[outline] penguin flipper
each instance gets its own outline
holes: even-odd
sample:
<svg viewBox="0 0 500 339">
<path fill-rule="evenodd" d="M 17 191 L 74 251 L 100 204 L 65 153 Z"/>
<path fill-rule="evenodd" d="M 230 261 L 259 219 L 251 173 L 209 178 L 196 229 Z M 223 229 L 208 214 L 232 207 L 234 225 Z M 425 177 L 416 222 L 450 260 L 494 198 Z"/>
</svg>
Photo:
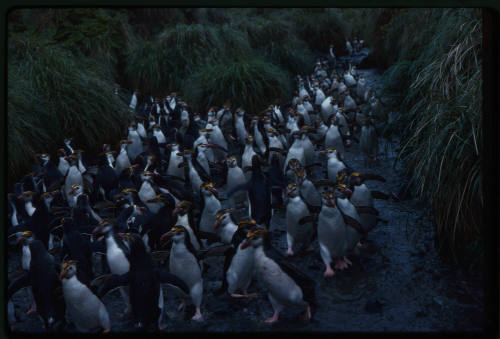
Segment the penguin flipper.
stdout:
<svg viewBox="0 0 500 339">
<path fill-rule="evenodd" d="M 346 225 L 349 225 L 361 234 L 365 234 L 366 233 L 362 227 L 361 223 L 355 219 L 347 215 L 339 208 L 340 209 L 338 209 L 341 214 Z"/>
<path fill-rule="evenodd" d="M 220 256 L 224 255 L 225 256 L 228 251 L 234 246 L 230 245 L 226 245 L 215 246 L 203 251 L 200 251 L 199 260 L 201 260 L 211 256 Z"/>
<path fill-rule="evenodd" d="M 123 286 L 127 286 L 129 282 L 129 272 L 126 273 L 121 275 L 111 275 L 99 289 L 98 287 L 98 291 L 97 296 L 101 299 L 108 293 L 119 287 Z M 92 285 L 93 281 L 91 284 Z"/>
<path fill-rule="evenodd" d="M 315 219 L 313 215 L 309 215 L 304 217 L 299 220 L 299 225 L 303 225 L 310 222 L 314 222 L 315 220 Z"/>
<path fill-rule="evenodd" d="M 165 284 L 171 287 L 173 287 L 181 291 L 186 295 L 189 295 L 189 289 L 187 285 L 177 276 L 164 270 L 158 270 L 158 274 L 160 282 L 160 284 Z"/>
<path fill-rule="evenodd" d="M 362 175 L 362 176 L 364 180 L 375 180 L 383 182 L 386 182 L 386 179 L 383 177 L 375 174 L 367 173 L 366 173 Z"/>
<path fill-rule="evenodd" d="M 360 214 L 364 214 L 379 215 L 379 212 L 374 208 L 370 206 L 357 206 L 356 209 L 359 215 Z"/>
<path fill-rule="evenodd" d="M 371 194 L 373 198 L 377 199 L 388 200 L 389 198 L 390 197 L 386 194 L 382 192 L 378 191 L 371 191 Z"/>
<path fill-rule="evenodd" d="M 30 285 L 31 284 L 29 272 L 26 272 L 18 278 L 11 283 L 10 283 L 8 287 L 7 300 L 9 300 L 12 296 L 14 294 L 21 289 Z"/>
</svg>

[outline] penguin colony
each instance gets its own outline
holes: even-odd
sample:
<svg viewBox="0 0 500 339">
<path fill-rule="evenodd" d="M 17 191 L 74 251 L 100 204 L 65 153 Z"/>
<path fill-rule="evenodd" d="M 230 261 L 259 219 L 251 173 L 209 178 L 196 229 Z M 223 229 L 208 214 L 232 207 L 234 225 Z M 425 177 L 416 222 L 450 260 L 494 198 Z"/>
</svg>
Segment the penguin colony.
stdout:
<svg viewBox="0 0 500 339">
<path fill-rule="evenodd" d="M 303 250 L 307 255 L 319 255 L 324 263 L 324 277 L 331 277 L 353 264 L 348 258 L 380 220 L 372 199 L 388 199 L 387 194 L 369 189 L 368 180 L 386 181 L 380 176 L 354 171 L 342 158 L 345 148 L 358 141 L 367 161 L 377 161 L 377 135 L 371 113 L 376 106 L 376 96 L 356 67 L 338 63 L 330 45 L 329 60 L 318 59 L 312 75 L 296 77 L 296 90 L 292 102 L 283 107 L 278 100 L 261 112 L 247 112 L 242 107 L 234 109 L 228 103 L 221 107 L 210 107 L 206 115 L 194 114 L 176 92 L 159 99 L 134 91 L 130 104 L 133 121 L 128 127 L 128 134 L 116 147 L 105 144 L 101 153 L 93 157 L 74 147 L 71 138 L 65 139 L 54 160 L 47 153 L 39 154 L 40 163 L 14 186 L 13 192 L 8 195 L 9 250 L 21 252 L 20 268 L 9 275 L 8 298 L 8 317 L 11 329 L 15 329 L 14 305 L 9 298 L 25 286 L 32 301 L 30 312 L 38 313 L 46 331 L 107 332 L 111 330 L 110 317 L 102 297 L 114 290 L 119 291 L 124 307 L 123 316 L 131 317 L 137 330 L 160 330 L 166 327 L 164 297 L 180 300 L 179 313 L 189 304 L 195 305 L 194 321 L 203 321 L 204 275 L 216 263 L 224 267 L 217 294 L 227 293 L 234 298 L 256 297 L 257 293 L 248 293 L 255 278 L 268 297 L 274 312 L 265 322 L 278 322 L 280 312 L 291 306 L 302 307 L 307 322 L 315 313 L 315 277 L 306 276 L 288 258 Z M 271 219 L 277 212 L 286 218 L 286 252 L 277 251 L 271 244 Z M 360 50 L 358 39 L 347 45 L 350 55 Z M 312 247 L 316 241 L 319 246 L 319 254 Z"/>
</svg>

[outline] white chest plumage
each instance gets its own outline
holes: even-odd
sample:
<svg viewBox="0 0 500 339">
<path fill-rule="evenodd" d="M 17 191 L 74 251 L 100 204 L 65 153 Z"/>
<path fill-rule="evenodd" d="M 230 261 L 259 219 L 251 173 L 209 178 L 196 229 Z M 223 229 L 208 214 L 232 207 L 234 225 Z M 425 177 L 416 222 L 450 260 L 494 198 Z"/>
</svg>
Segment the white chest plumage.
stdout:
<svg viewBox="0 0 500 339">
<path fill-rule="evenodd" d="M 130 265 L 123 251 L 119 247 L 114 238 L 111 234 L 106 236 L 106 244 L 107 248 L 106 255 L 108 263 L 110 270 L 113 274 L 117 274 L 121 275 L 129 271 Z"/>
</svg>

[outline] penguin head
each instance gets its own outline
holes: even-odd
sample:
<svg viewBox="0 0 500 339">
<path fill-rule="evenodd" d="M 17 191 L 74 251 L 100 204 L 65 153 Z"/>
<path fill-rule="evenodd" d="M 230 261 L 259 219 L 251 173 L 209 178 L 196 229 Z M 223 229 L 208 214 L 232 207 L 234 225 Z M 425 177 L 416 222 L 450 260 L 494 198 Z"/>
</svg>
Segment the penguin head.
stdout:
<svg viewBox="0 0 500 339">
<path fill-rule="evenodd" d="M 352 172 L 349 177 L 349 184 L 352 186 L 359 186 L 363 184 L 363 178 L 361 173 L 357 172 Z"/>
<path fill-rule="evenodd" d="M 290 159 L 287 165 L 287 170 L 290 170 L 295 171 L 296 169 L 300 169 L 301 165 L 301 164 L 298 159 L 294 158 Z"/>
<path fill-rule="evenodd" d="M 334 207 L 336 206 L 335 195 L 333 191 L 331 190 L 326 190 L 322 192 L 322 201 L 324 205 L 330 207 Z"/>
<path fill-rule="evenodd" d="M 298 166 L 294 169 L 294 172 L 298 180 L 299 187 L 306 178 L 305 168 L 304 167 L 300 165 L 300 162 Z"/>
<path fill-rule="evenodd" d="M 248 133 L 245 139 L 245 142 L 247 145 L 252 144 L 254 139 L 253 140 L 253 135 L 249 133 L 249 135 Z"/>
<path fill-rule="evenodd" d="M 177 205 L 177 207 L 172 211 L 172 215 L 175 216 L 176 214 L 183 215 L 189 213 L 192 207 L 192 202 L 188 201 L 180 201 Z"/>
<path fill-rule="evenodd" d="M 76 275 L 77 271 L 77 261 L 73 260 L 69 260 L 64 262 L 61 264 L 61 268 L 60 277 L 59 275 L 60 280 L 67 279 L 69 279 Z"/>
<path fill-rule="evenodd" d="M 218 228 L 221 224 L 224 225 L 225 225 L 231 221 L 231 215 L 232 209 L 224 209 L 217 212 L 215 218 L 216 216 L 216 219 L 214 223 L 214 230 Z"/>
<path fill-rule="evenodd" d="M 47 153 L 44 153 L 40 154 L 36 154 L 36 157 L 40 159 L 44 165 L 45 164 L 50 160 L 50 155 Z"/>
<path fill-rule="evenodd" d="M 24 191 L 21 196 L 17 197 L 20 199 L 24 200 L 26 202 L 32 202 L 34 200 L 36 193 L 37 192 L 31 191 Z"/>
<path fill-rule="evenodd" d="M 227 158 L 226 161 L 228 167 L 233 168 L 237 166 L 238 166 L 237 160 L 235 156 L 231 156 Z"/>
<path fill-rule="evenodd" d="M 48 208 L 49 206 L 50 208 L 50 203 L 52 202 L 56 195 L 60 193 L 60 191 L 58 190 L 56 190 L 52 192 L 46 192 L 41 195 L 41 197 L 46 204 Z"/>
<path fill-rule="evenodd" d="M 57 156 L 61 158 L 62 156 L 62 158 L 66 157 L 66 150 L 63 148 L 59 148 L 57 151 Z"/>
<path fill-rule="evenodd" d="M 346 184 L 336 184 L 334 188 L 334 194 L 336 198 L 345 199 L 349 199 L 353 192 L 349 189 L 348 189 Z"/>
<path fill-rule="evenodd" d="M 100 220 L 99 225 L 93 230 L 92 234 L 97 236 L 98 234 L 99 236 L 98 240 L 101 240 L 104 236 L 113 231 L 114 225 L 114 220 L 112 219 L 104 219 Z"/>
<path fill-rule="evenodd" d="M 76 154 L 73 154 L 69 155 L 69 156 L 65 158 L 69 164 L 71 166 L 75 166 L 77 163 L 79 159 L 77 155 Z"/>
<path fill-rule="evenodd" d="M 209 196 L 213 195 L 216 197 L 218 197 L 218 190 L 214 187 L 213 183 L 209 182 L 210 183 L 205 183 L 201 184 L 200 188 L 201 192 L 204 196 Z"/>
<path fill-rule="evenodd" d="M 79 184 L 74 184 L 70 187 L 72 188 L 67 192 L 67 194 L 72 196 L 77 197 L 82 194 L 84 193 L 84 189 L 83 185 Z"/>
<path fill-rule="evenodd" d="M 142 181 L 147 181 L 152 182 L 154 173 L 150 171 L 143 171 L 140 176 Z M 152 157 L 153 159 L 153 156 L 148 156 L 148 163 Z"/>
<path fill-rule="evenodd" d="M 289 184 L 287 187 L 286 192 L 287 196 L 293 198 L 298 196 L 299 194 L 299 190 L 297 186 L 297 184 Z"/>
<path fill-rule="evenodd" d="M 25 246 L 29 245 L 36 239 L 34 234 L 32 231 L 26 230 L 28 231 L 18 232 L 16 234 L 17 238 L 17 242 L 19 245 L 19 243 Z"/>
<path fill-rule="evenodd" d="M 263 245 L 265 240 L 264 238 L 268 233 L 269 232 L 266 228 L 257 226 L 257 227 L 252 228 L 252 230 L 246 233 L 246 239 L 241 243 L 240 247 L 242 250 L 246 248 L 251 245 L 251 246 L 255 248 Z"/>
<path fill-rule="evenodd" d="M 187 231 L 185 227 L 180 225 L 177 225 L 172 227 L 169 231 L 161 236 L 161 240 L 163 240 L 166 238 L 170 238 L 175 242 L 184 242 L 186 237 Z"/>
</svg>

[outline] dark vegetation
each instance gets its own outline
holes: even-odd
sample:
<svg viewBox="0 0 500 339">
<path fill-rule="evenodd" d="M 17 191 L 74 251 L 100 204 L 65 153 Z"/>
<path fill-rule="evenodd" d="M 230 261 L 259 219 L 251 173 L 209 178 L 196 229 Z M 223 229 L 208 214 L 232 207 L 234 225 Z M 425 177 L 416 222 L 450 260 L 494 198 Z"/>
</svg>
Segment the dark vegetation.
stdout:
<svg viewBox="0 0 500 339">
<path fill-rule="evenodd" d="M 481 123 L 481 11 L 472 9 L 208 9 L 204 8 L 112 9 L 18 9 L 10 12 L 8 22 L 8 178 L 10 185 L 29 171 L 37 152 L 49 152 L 55 159 L 55 153 L 65 137 L 74 136 L 74 144 L 90 153 L 97 153 L 105 142 L 117 144 L 132 116 L 128 111 L 128 101 L 134 88 L 159 98 L 177 90 L 194 112 L 205 114 L 209 106 L 229 103 L 235 108 L 241 106 L 251 114 L 256 114 L 276 99 L 290 100 L 294 75 L 311 73 L 316 56 L 328 52 L 329 43 L 334 43 L 337 56 L 345 54 L 345 37 L 359 36 L 372 51 L 365 65 L 385 69 L 382 99 L 384 105 L 378 114 L 385 123 L 384 137 L 401 136 L 400 159 L 406 164 L 412 192 L 431 203 L 439 238 L 459 258 L 472 258 L 467 265 L 474 267 L 482 256 L 481 227 L 482 194 L 479 156 L 482 144 Z"/>
</svg>

